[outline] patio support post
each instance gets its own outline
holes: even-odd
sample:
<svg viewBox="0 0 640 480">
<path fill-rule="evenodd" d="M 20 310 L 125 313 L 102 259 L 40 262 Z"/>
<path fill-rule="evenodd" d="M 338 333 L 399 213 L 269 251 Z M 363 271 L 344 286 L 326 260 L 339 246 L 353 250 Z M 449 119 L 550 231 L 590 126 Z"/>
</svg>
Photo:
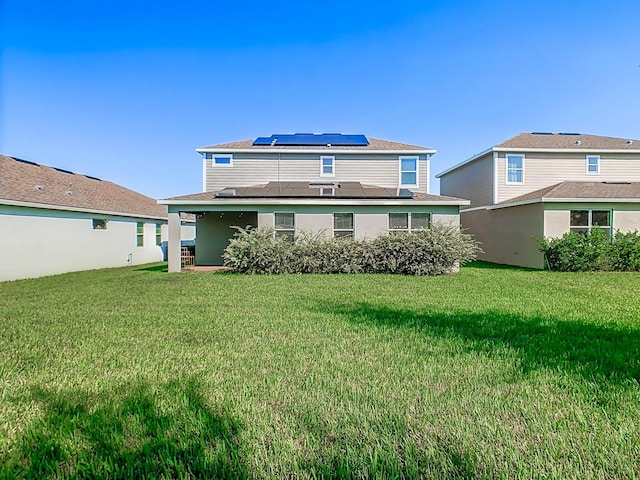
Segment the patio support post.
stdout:
<svg viewBox="0 0 640 480">
<path fill-rule="evenodd" d="M 168 272 L 181 272 L 181 224 L 179 212 L 168 212 Z"/>
</svg>

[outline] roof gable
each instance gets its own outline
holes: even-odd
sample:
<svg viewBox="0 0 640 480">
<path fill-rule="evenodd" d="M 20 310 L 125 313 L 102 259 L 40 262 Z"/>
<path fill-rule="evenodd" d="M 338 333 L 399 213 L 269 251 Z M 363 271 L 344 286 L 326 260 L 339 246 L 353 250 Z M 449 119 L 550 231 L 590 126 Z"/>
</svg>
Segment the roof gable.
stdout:
<svg viewBox="0 0 640 480">
<path fill-rule="evenodd" d="M 167 218 L 167 208 L 159 204 L 153 199 L 111 182 L 90 176 L 78 174 L 68 171 L 6 156 L 0 154 L 0 200 L 30 203 L 48 206 L 116 213 L 128 216 L 139 216 L 161 218 Z"/>
</svg>

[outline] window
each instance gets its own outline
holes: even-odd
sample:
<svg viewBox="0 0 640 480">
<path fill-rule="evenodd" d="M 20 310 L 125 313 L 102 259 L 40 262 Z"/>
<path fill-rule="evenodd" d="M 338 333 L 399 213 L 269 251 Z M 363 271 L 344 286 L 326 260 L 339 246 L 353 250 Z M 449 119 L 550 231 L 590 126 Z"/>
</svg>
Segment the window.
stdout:
<svg viewBox="0 0 640 480">
<path fill-rule="evenodd" d="M 333 213 L 333 236 L 336 238 L 341 238 L 348 237 L 353 238 L 354 234 L 354 213 Z"/>
<path fill-rule="evenodd" d="M 92 228 L 95 230 L 106 230 L 107 226 L 107 220 L 103 219 L 92 219 Z"/>
<path fill-rule="evenodd" d="M 506 157 L 507 173 L 506 184 L 524 184 L 524 155 L 509 155 L 509 153 Z"/>
<path fill-rule="evenodd" d="M 585 234 L 596 228 L 602 228 L 610 237 L 611 233 L 611 210 L 571 210 L 570 215 L 570 231 Z"/>
<path fill-rule="evenodd" d="M 233 158 L 232 155 L 218 155 L 211 153 L 205 153 L 205 159 L 212 160 L 212 165 L 221 165 L 232 166 L 233 162 Z"/>
<path fill-rule="evenodd" d="M 162 224 L 156 224 L 155 227 L 155 240 L 156 246 L 160 246 L 162 242 L 161 225 Z"/>
<path fill-rule="evenodd" d="M 144 246 L 144 223 L 140 222 L 137 222 L 136 240 L 136 244 L 139 248 Z"/>
<path fill-rule="evenodd" d="M 431 213 L 389 213 L 389 231 L 413 231 L 430 227 Z"/>
<path fill-rule="evenodd" d="M 591 155 L 586 157 L 586 173 L 589 174 L 595 175 L 599 174 L 599 165 L 600 157 L 598 156 L 591 156 Z"/>
<path fill-rule="evenodd" d="M 289 241 L 293 243 L 295 235 L 295 214 L 291 212 L 275 212 L 274 216 L 275 230 L 275 234 L 277 237 L 281 236 L 286 237 Z"/>
<path fill-rule="evenodd" d="M 321 156 L 321 169 L 320 176 L 327 176 L 331 177 L 335 176 L 334 167 L 335 157 L 331 156 Z"/>
<path fill-rule="evenodd" d="M 400 184 L 404 186 L 418 186 L 418 157 L 400 157 Z"/>
</svg>

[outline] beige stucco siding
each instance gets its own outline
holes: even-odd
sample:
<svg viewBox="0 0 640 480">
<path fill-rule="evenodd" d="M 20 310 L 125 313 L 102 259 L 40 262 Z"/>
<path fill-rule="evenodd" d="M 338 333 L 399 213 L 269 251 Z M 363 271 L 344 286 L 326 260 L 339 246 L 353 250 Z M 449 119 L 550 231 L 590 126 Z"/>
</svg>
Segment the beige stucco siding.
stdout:
<svg viewBox="0 0 640 480">
<path fill-rule="evenodd" d="M 586 174 L 586 157 L 591 153 L 565 153 L 561 154 L 545 153 L 525 153 L 524 184 L 520 185 L 506 184 L 506 153 L 500 152 L 498 156 L 498 167 L 497 171 L 498 187 L 498 203 L 563 181 L 591 181 L 595 182 L 610 181 L 640 181 L 640 157 L 636 154 L 600 154 L 600 174 Z"/>
<path fill-rule="evenodd" d="M 155 243 L 155 225 L 162 221 L 90 214 L 21 207 L 0 206 L 0 281 L 39 277 L 69 272 L 141 264 L 163 260 L 162 248 Z M 137 221 L 144 222 L 144 247 L 137 247 Z M 94 230 L 92 222 L 93 218 L 108 219 L 107 228 L 103 230 Z M 164 229 L 162 239 L 166 241 L 166 229 Z"/>
<path fill-rule="evenodd" d="M 636 230 L 640 231 L 640 202 L 636 203 L 595 203 L 583 202 L 581 203 L 545 203 L 545 227 L 544 236 L 548 238 L 558 238 L 570 231 L 570 214 L 571 210 L 612 210 L 612 226 L 615 231 L 627 232 Z"/>
<path fill-rule="evenodd" d="M 543 208 L 542 204 L 527 205 L 493 210 L 480 209 L 461 213 L 461 223 L 463 228 L 473 235 L 477 241 L 481 242 L 482 253 L 477 258 L 496 263 L 535 268 L 544 268 L 543 255 L 538 249 L 537 238 L 543 237 Z"/>
<path fill-rule="evenodd" d="M 228 187 L 246 186 L 264 184 L 273 181 L 330 181 L 343 182 L 350 181 L 385 187 L 395 188 L 399 187 L 399 176 L 400 168 L 398 155 L 334 155 L 334 177 L 320 176 L 320 154 L 282 154 L 278 160 L 278 154 L 266 154 L 261 158 L 248 154 L 236 154 L 233 158 L 233 166 L 213 165 L 209 159 L 205 164 L 205 191 L 213 191 Z M 419 185 L 417 191 L 428 193 L 428 157 L 424 155 L 419 157 L 418 167 Z"/>
<path fill-rule="evenodd" d="M 491 205 L 493 202 L 493 153 L 489 153 L 479 159 L 465 165 L 451 172 L 444 175 L 440 179 L 440 190 L 442 195 L 452 196 L 467 199 L 471 201 L 471 205 L 464 208 L 471 208 L 479 206 Z"/>
</svg>

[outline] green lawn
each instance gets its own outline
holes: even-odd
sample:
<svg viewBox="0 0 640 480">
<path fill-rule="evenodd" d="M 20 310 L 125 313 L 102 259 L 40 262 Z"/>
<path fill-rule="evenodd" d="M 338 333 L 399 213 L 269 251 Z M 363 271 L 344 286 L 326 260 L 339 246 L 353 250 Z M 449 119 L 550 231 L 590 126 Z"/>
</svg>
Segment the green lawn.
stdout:
<svg viewBox="0 0 640 480">
<path fill-rule="evenodd" d="M 162 266 L 96 271 L 0 284 L 0 477 L 153 478 L 197 477 L 262 478 L 640 478 L 640 275 L 612 273 L 574 274 L 519 270 L 477 264 L 463 268 L 459 275 L 430 278 L 382 275 L 290 276 L 248 276 L 214 273 L 165 274 Z"/>
</svg>

